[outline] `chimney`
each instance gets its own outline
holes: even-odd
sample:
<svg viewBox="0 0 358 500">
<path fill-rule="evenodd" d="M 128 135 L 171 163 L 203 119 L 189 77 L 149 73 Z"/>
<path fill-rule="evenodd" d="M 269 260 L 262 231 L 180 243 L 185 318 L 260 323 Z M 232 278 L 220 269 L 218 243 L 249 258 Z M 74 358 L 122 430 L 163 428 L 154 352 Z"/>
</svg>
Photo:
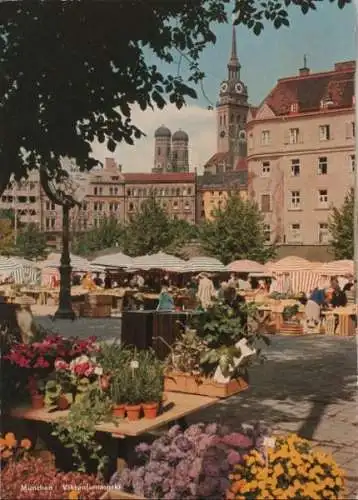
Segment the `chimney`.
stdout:
<svg viewBox="0 0 358 500">
<path fill-rule="evenodd" d="M 339 62 L 335 63 L 334 68 L 335 71 L 347 71 L 352 70 L 354 71 L 356 66 L 356 62 L 354 60 L 352 61 Z"/>
<path fill-rule="evenodd" d="M 117 167 L 119 172 L 122 173 L 122 166 L 120 163 Z"/>
<path fill-rule="evenodd" d="M 299 76 L 308 76 L 310 74 L 310 70 L 307 66 L 307 57 L 308 56 L 304 55 L 304 63 L 303 67 L 299 69 Z"/>
</svg>

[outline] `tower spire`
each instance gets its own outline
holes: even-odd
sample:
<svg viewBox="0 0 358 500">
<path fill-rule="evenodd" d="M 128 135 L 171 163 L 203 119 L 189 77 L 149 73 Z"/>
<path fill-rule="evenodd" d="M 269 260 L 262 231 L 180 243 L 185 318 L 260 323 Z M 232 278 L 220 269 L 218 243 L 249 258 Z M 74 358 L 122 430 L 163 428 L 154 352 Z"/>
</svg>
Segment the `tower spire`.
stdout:
<svg viewBox="0 0 358 500">
<path fill-rule="evenodd" d="M 233 25 L 232 30 L 232 41 L 231 54 L 230 59 L 228 65 L 228 76 L 229 80 L 239 80 L 240 78 L 240 67 L 241 67 L 237 56 L 237 52 L 236 35 L 235 25 Z"/>
</svg>

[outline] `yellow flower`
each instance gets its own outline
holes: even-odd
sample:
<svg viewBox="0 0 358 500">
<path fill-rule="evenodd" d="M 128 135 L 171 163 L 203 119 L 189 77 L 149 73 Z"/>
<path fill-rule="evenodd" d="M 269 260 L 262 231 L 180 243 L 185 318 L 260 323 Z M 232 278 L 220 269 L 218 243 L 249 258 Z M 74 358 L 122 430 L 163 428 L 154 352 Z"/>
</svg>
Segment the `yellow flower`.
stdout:
<svg viewBox="0 0 358 500">
<path fill-rule="evenodd" d="M 273 470 L 274 474 L 278 477 L 283 474 L 285 473 L 285 472 L 281 464 L 279 463 L 275 465 Z"/>
<path fill-rule="evenodd" d="M 307 468 L 305 466 L 301 465 L 297 467 L 297 473 L 300 475 L 305 476 L 307 473 Z"/>
<path fill-rule="evenodd" d="M 296 470 L 294 468 L 290 467 L 289 469 L 288 467 L 288 472 L 289 476 L 293 478 L 294 477 L 296 476 Z"/>
<path fill-rule="evenodd" d="M 257 468 L 256 466 L 252 466 L 251 468 L 251 472 L 252 474 L 256 474 L 258 469 Z"/>
<path fill-rule="evenodd" d="M 73 490 L 69 492 L 68 499 L 71 500 L 77 500 L 79 497 L 79 492 L 75 490 Z"/>
<path fill-rule="evenodd" d="M 15 447 L 17 445 L 17 441 L 14 434 L 10 432 L 6 434 L 5 435 L 5 442 L 8 447 L 11 448 Z"/>
<path fill-rule="evenodd" d="M 336 485 L 340 487 L 344 484 L 343 483 L 342 478 L 338 477 L 335 479 L 335 481 Z"/>
<path fill-rule="evenodd" d="M 328 477 L 330 478 L 325 478 L 323 482 L 328 488 L 334 488 L 335 484 L 335 482 L 332 478 Z"/>
<path fill-rule="evenodd" d="M 264 489 L 261 494 L 262 498 L 266 500 L 266 499 L 270 499 L 273 498 L 269 491 Z"/>
</svg>

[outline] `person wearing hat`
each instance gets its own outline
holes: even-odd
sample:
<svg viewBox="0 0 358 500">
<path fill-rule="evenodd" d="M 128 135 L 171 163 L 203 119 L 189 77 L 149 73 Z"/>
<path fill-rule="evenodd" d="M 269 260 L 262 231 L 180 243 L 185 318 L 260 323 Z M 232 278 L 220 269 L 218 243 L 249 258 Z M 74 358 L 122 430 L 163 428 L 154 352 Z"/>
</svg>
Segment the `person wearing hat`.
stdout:
<svg viewBox="0 0 358 500">
<path fill-rule="evenodd" d="M 201 273 L 199 276 L 199 284 L 198 289 L 197 296 L 203 308 L 203 309 L 207 309 L 212 303 L 212 298 L 216 296 L 216 291 L 214 285 L 212 281 L 207 273 Z"/>
</svg>

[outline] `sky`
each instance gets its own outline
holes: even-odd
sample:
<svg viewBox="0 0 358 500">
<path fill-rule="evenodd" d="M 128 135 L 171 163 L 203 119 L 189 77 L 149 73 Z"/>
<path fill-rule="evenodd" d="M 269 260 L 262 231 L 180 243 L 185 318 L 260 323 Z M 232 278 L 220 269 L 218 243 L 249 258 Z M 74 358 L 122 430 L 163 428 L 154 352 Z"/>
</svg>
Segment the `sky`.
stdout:
<svg viewBox="0 0 358 500">
<path fill-rule="evenodd" d="M 250 105 L 258 105 L 274 86 L 278 78 L 295 75 L 303 64 L 303 56 L 307 54 L 307 66 L 314 72 L 332 70 L 335 62 L 356 59 L 356 7 L 352 3 L 340 11 L 336 4 L 325 0 L 321 3 L 317 3 L 317 10 L 304 15 L 295 7 L 289 8 L 290 27 L 277 30 L 267 24 L 259 38 L 243 26 L 236 27 L 237 46 L 239 59 L 241 64 L 241 78 L 248 87 Z M 189 101 L 187 106 L 179 110 L 170 105 L 161 110 L 141 112 L 137 107 L 132 109 L 133 121 L 147 136 L 136 141 L 134 146 L 119 144 L 114 154 L 107 151 L 105 145 L 93 144 L 93 155 L 102 162 L 105 157 L 114 157 L 122 167 L 124 172 L 150 172 L 153 165 L 154 151 L 154 130 L 164 123 L 173 132 L 181 128 L 189 134 L 189 156 L 190 170 L 197 168 L 201 173 L 203 165 L 216 151 L 216 129 L 215 110 L 208 110 L 208 106 L 215 106 L 221 81 L 225 79 L 227 74 L 226 66 L 230 55 L 232 27 L 228 24 L 216 26 L 214 30 L 217 38 L 216 45 L 210 45 L 204 50 L 199 65 L 206 76 L 203 83 L 204 92 L 198 87 L 198 99 Z M 158 64 L 159 69 L 168 69 L 149 56 L 147 62 Z M 186 68 L 182 64 L 182 75 L 185 80 Z M 169 70 L 176 74 L 177 64 Z"/>
</svg>

